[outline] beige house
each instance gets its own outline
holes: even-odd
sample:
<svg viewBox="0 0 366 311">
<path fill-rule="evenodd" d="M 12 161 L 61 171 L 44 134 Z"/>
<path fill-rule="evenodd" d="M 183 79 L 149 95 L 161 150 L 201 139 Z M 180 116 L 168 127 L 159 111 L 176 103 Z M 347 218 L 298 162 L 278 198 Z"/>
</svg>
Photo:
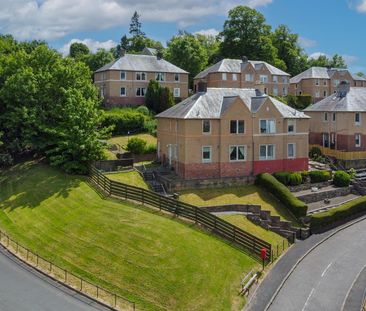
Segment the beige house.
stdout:
<svg viewBox="0 0 366 311">
<path fill-rule="evenodd" d="M 158 157 L 164 165 L 170 166 L 183 179 L 197 179 L 252 176 L 262 172 L 289 171 L 299 171 L 308 169 L 308 143 L 309 117 L 303 113 L 295 110 L 279 101 L 253 89 L 229 88 L 208 88 L 206 92 L 199 92 L 173 107 L 157 115 L 158 125 L 157 131 L 158 145 Z"/>
<path fill-rule="evenodd" d="M 195 92 L 199 91 L 199 83 L 204 84 L 208 87 L 225 88 L 254 88 L 261 83 L 264 93 L 276 96 L 284 96 L 288 94 L 290 75 L 287 73 L 263 61 L 250 61 L 244 56 L 242 60 L 236 59 L 224 59 L 198 74 L 194 79 L 194 90 Z"/>
<path fill-rule="evenodd" d="M 331 69 L 324 67 L 313 67 L 290 79 L 290 93 L 296 95 L 302 95 L 307 94 L 312 96 L 315 103 L 327 97 L 336 92 L 337 88 L 341 81 L 349 82 L 352 87 L 366 87 L 366 79 L 353 74 L 346 69 Z"/>
<path fill-rule="evenodd" d="M 351 86 L 343 81 L 339 86 L 335 94 L 333 94 L 304 110 L 311 117 L 310 124 L 310 132 L 309 139 L 310 145 L 320 147 L 324 154 L 339 159 L 348 168 L 352 167 L 357 168 L 366 166 L 366 88 L 349 87 Z"/>
<path fill-rule="evenodd" d="M 100 91 L 100 95 L 103 99 L 105 106 L 109 107 L 124 106 L 136 106 L 144 104 L 146 91 L 150 80 L 157 80 L 163 86 L 169 88 L 177 100 L 188 98 L 188 72 L 185 71 L 159 57 L 154 55 L 155 51 L 152 49 L 145 49 L 143 52 L 150 55 L 138 54 L 140 55 L 130 54 L 124 54 L 118 59 L 97 70 L 94 74 L 94 82 Z"/>
</svg>

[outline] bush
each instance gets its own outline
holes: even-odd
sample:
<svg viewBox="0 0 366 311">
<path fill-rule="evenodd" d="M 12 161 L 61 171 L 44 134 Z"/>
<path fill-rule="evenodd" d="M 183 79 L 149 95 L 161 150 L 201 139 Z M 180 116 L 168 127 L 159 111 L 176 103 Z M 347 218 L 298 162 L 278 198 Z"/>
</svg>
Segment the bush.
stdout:
<svg viewBox="0 0 366 311">
<path fill-rule="evenodd" d="M 146 146 L 144 150 L 145 155 L 146 154 L 150 154 L 158 152 L 157 151 L 157 146 L 154 144 L 150 144 Z"/>
<path fill-rule="evenodd" d="M 309 178 L 310 176 L 311 183 L 316 183 L 323 182 L 327 181 L 331 179 L 331 175 L 329 171 L 310 171 L 309 174 Z"/>
<path fill-rule="evenodd" d="M 127 144 L 127 150 L 132 153 L 136 155 L 140 155 L 145 153 L 145 149 L 147 144 L 146 140 L 136 137 L 130 138 Z"/>
<path fill-rule="evenodd" d="M 318 147 L 312 147 L 309 153 L 309 157 L 312 159 L 316 159 L 321 156 L 322 156 L 322 153 L 320 148 Z"/>
<path fill-rule="evenodd" d="M 145 116 L 141 113 L 136 110 L 128 109 L 114 109 L 105 112 L 102 119 L 102 127 L 113 127 L 112 134 L 115 135 L 124 135 L 129 133 L 127 132 L 134 133 L 140 132 L 144 129 L 145 121 Z"/>
<path fill-rule="evenodd" d="M 308 208 L 306 204 L 295 197 L 286 186 L 281 183 L 274 177 L 268 173 L 264 173 L 257 176 L 256 180 L 256 184 L 261 186 L 271 193 L 281 201 L 292 213 L 292 214 L 298 218 L 306 216 L 307 212 L 307 208 Z"/>
<path fill-rule="evenodd" d="M 347 187 L 350 185 L 351 181 L 351 177 L 347 172 L 339 170 L 340 171 L 336 171 L 333 178 L 333 182 L 335 186 L 342 187 Z"/>
<path fill-rule="evenodd" d="M 304 171 L 300 172 L 302 179 L 302 183 L 306 183 L 308 181 L 309 173 L 308 171 Z"/>
<path fill-rule="evenodd" d="M 11 155 L 9 154 L 0 154 L 0 167 L 11 166 L 13 163 L 13 159 Z"/>
<path fill-rule="evenodd" d="M 146 116 L 149 116 L 150 114 L 150 113 L 149 109 L 145 106 L 140 106 L 135 110 L 142 114 Z"/>
<path fill-rule="evenodd" d="M 299 173 L 291 173 L 289 176 L 289 181 L 288 179 L 289 185 L 293 186 L 297 186 L 301 184 L 302 184 L 302 175 Z"/>
<path fill-rule="evenodd" d="M 311 228 L 319 228 L 323 226 L 328 225 L 356 214 L 366 211 L 366 196 L 363 196 L 340 206 L 329 210 L 325 212 L 318 213 L 313 215 L 310 222 Z"/>
<path fill-rule="evenodd" d="M 280 182 L 285 185 L 289 185 L 289 181 L 290 173 L 286 172 L 277 172 L 272 175 Z"/>
</svg>

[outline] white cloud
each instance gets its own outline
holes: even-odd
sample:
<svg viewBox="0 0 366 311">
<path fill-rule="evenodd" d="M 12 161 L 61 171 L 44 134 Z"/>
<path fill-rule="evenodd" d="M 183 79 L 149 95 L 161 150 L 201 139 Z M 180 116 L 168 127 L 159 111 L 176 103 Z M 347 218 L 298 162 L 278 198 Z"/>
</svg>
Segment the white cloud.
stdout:
<svg viewBox="0 0 366 311">
<path fill-rule="evenodd" d="M 313 54 L 309 55 L 309 58 L 316 59 L 317 59 L 321 56 L 327 56 L 325 57 L 330 58 L 331 56 L 325 53 L 321 52 L 314 52 L 316 53 L 311 53 Z"/>
<path fill-rule="evenodd" d="M 181 27 L 196 23 L 204 17 L 227 14 L 228 10 L 237 5 L 247 5 L 254 8 L 270 4 L 274 0 L 209 0 L 198 2 L 194 0 L 142 0 L 138 1 L 134 0 L 47 0 L 40 1 L 31 0 L 0 0 L 0 32 L 5 33 L 10 33 L 19 39 L 56 39 L 77 31 L 106 29 L 129 24 L 130 18 L 136 9 L 142 17 L 142 21 L 175 22 Z"/>
<path fill-rule="evenodd" d="M 361 13 L 366 13 L 366 0 L 348 0 L 348 5 L 351 10 L 355 10 Z"/>
<path fill-rule="evenodd" d="M 313 47 L 317 45 L 317 42 L 314 40 L 303 37 L 300 36 L 298 39 L 299 45 L 304 48 L 309 48 Z"/>
<path fill-rule="evenodd" d="M 209 36 L 217 36 L 219 33 L 219 31 L 213 28 L 209 28 L 211 29 L 203 29 L 195 32 L 192 34 L 199 34 Z"/>
<path fill-rule="evenodd" d="M 89 49 L 94 53 L 99 49 L 103 48 L 104 49 L 108 50 L 116 46 L 117 44 L 115 41 L 111 40 L 106 41 L 102 42 L 91 39 L 86 39 L 82 40 L 78 39 L 72 39 L 67 43 L 60 48 L 59 51 L 60 52 L 65 56 L 69 54 L 69 51 L 71 44 L 76 43 L 74 42 L 82 43 L 88 46 Z"/>
<path fill-rule="evenodd" d="M 356 6 L 358 12 L 365 13 L 366 11 L 366 0 L 362 0 L 357 6 L 357 8 Z"/>
</svg>

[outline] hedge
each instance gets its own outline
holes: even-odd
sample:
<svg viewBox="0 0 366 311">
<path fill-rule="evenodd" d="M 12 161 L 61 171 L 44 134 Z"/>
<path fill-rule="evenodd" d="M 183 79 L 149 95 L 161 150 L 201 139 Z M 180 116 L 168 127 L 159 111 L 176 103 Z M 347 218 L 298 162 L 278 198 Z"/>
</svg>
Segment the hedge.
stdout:
<svg viewBox="0 0 366 311">
<path fill-rule="evenodd" d="M 273 176 L 280 182 L 285 185 L 288 185 L 289 184 L 290 174 L 289 172 L 275 172 L 277 173 L 273 173 Z"/>
<path fill-rule="evenodd" d="M 113 126 L 112 135 L 124 135 L 129 133 L 127 132 L 134 133 L 139 132 L 144 129 L 145 119 L 145 115 L 135 110 L 129 109 L 112 109 L 112 110 L 104 112 L 102 119 L 102 127 L 108 127 Z"/>
<path fill-rule="evenodd" d="M 292 214 L 298 218 L 306 216 L 308 207 L 305 203 L 301 201 L 292 194 L 288 188 L 271 175 L 267 173 L 262 173 L 264 174 L 257 175 L 256 184 L 261 186 L 265 188 L 266 190 L 270 192 L 282 202 L 292 213 Z"/>
<path fill-rule="evenodd" d="M 310 171 L 308 175 L 309 175 L 311 182 L 312 183 L 316 183 L 323 182 L 327 181 L 331 179 L 331 173 L 328 171 Z"/>
<path fill-rule="evenodd" d="M 359 214 L 364 211 L 366 212 L 366 196 L 364 196 L 344 204 L 338 207 L 330 209 L 330 210 L 312 215 L 310 224 L 312 228 L 320 228 L 321 226 L 325 226 L 344 219 L 353 215 Z"/>
<path fill-rule="evenodd" d="M 298 173 L 294 172 L 296 173 L 291 173 L 289 176 L 289 185 L 293 186 L 297 186 L 301 184 L 302 184 L 302 179 L 303 181 L 301 173 Z"/>
<path fill-rule="evenodd" d="M 340 170 L 338 171 L 336 171 L 333 178 L 333 182 L 335 186 L 342 187 L 347 187 L 350 185 L 351 181 L 351 176 L 347 172 Z"/>
</svg>

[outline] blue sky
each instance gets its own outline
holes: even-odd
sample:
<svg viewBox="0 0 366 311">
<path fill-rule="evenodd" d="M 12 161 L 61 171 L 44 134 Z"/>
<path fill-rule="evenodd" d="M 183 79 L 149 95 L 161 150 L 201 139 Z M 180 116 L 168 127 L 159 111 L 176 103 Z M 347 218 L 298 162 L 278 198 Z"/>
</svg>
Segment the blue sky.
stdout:
<svg viewBox="0 0 366 311">
<path fill-rule="evenodd" d="M 309 55 L 318 55 L 322 53 L 329 55 L 337 53 L 343 55 L 352 71 L 366 71 L 366 41 L 363 36 L 363 31 L 366 27 L 366 0 L 207 0 L 198 2 L 194 0 L 44 0 L 0 0 L 1 11 L 0 16 L 0 33 L 12 33 L 19 40 L 38 39 L 44 39 L 53 47 L 66 53 L 71 42 L 80 41 L 85 43 L 93 50 L 102 47 L 109 48 L 118 42 L 122 34 L 127 33 L 131 15 L 136 10 L 140 13 L 144 31 L 150 37 L 165 42 L 181 29 L 193 32 L 202 32 L 215 33 L 221 30 L 229 9 L 239 4 L 252 6 L 264 14 L 269 24 L 273 27 L 283 24 L 288 25 L 292 31 L 299 34 L 301 38 L 301 43 Z"/>
</svg>

